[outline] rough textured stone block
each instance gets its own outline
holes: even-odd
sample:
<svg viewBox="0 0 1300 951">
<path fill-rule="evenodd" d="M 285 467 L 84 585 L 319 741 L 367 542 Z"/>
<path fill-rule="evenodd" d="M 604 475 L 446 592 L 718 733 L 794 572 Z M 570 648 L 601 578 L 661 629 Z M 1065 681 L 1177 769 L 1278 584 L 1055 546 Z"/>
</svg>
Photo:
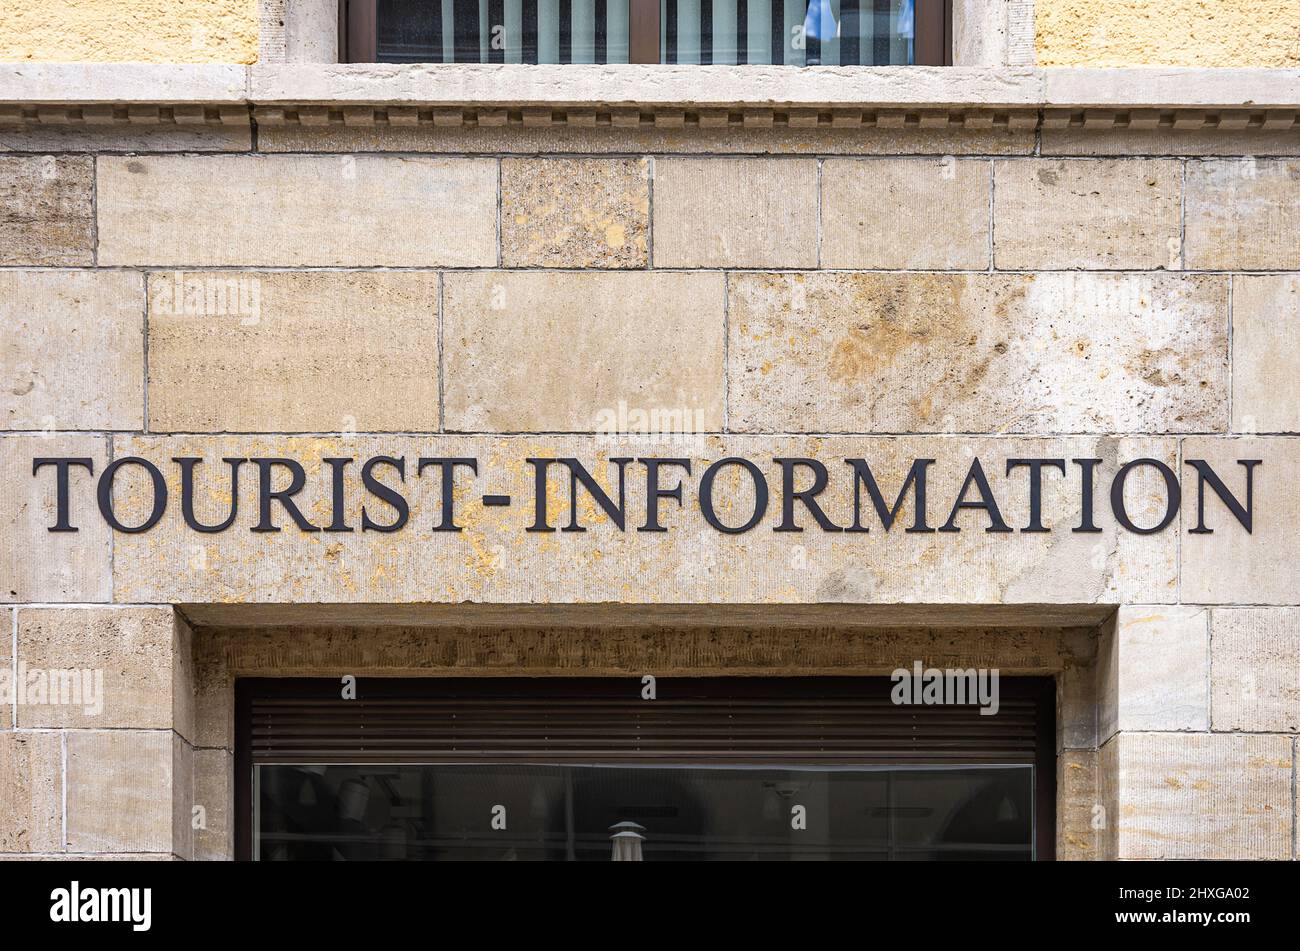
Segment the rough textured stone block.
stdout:
<svg viewBox="0 0 1300 951">
<path fill-rule="evenodd" d="M 1100 746 L 1097 755 L 1097 773 L 1096 777 L 1098 803 L 1101 807 L 1098 818 L 1102 827 L 1097 830 L 1098 859 L 1112 862 L 1118 857 L 1119 793 L 1118 786 L 1119 738 L 1115 737 Z"/>
<path fill-rule="evenodd" d="M 0 265 L 89 265 L 93 260 L 93 161 L 90 157 L 48 156 L 0 156 Z"/>
<path fill-rule="evenodd" d="M 256 473 L 247 468 L 240 480 L 238 519 L 227 532 L 204 536 L 184 527 L 174 501 L 154 530 L 115 537 L 114 574 L 118 600 L 145 603 L 285 602 L 702 603 L 885 603 L 923 600 L 954 604 L 1099 604 L 1164 602 L 1175 598 L 1176 532 L 1151 535 L 1120 534 L 1108 512 L 1104 488 L 1121 460 L 1155 456 L 1174 466 L 1177 447 L 1173 439 L 917 437 L 716 437 L 680 440 L 529 435 L 510 436 L 210 437 L 115 436 L 115 456 L 147 456 L 177 481 L 176 456 L 201 456 L 195 515 L 209 524 L 226 518 L 229 471 L 222 457 L 294 457 L 304 464 L 306 486 L 297 499 L 301 511 L 318 526 L 330 522 L 332 477 L 323 457 L 405 456 L 410 519 L 403 532 L 301 533 L 277 505 L 273 516 L 280 533 L 252 533 L 258 510 Z M 1004 476 L 1005 458 L 1100 458 L 1095 495 L 1100 534 L 1070 533 L 1080 516 L 1079 474 L 1043 478 L 1043 508 L 1052 532 L 1010 535 L 985 532 L 989 520 L 979 512 L 959 514 L 960 533 L 885 533 L 863 493 L 864 533 L 823 533 L 799 507 L 795 514 L 806 530 L 797 536 L 773 531 L 780 518 L 780 467 L 766 460 L 785 456 L 823 459 L 833 480 L 819 501 L 838 525 L 852 523 L 852 478 L 846 457 L 868 458 L 883 491 L 892 501 L 915 458 L 933 458 L 927 498 L 931 527 L 944 524 L 974 456 L 981 456 L 1005 520 L 1019 529 L 1027 524 L 1029 481 L 1023 470 Z M 661 505 L 667 533 L 644 533 L 645 467 L 629 464 L 627 530 L 621 533 L 580 488 L 577 513 L 587 532 L 526 532 L 535 519 L 533 457 L 578 457 L 615 496 L 613 456 L 686 456 L 694 459 L 681 510 L 670 500 Z M 706 525 L 698 507 L 699 483 L 707 464 L 727 456 L 755 459 L 774 493 L 761 524 L 744 535 L 726 535 Z M 477 457 L 479 475 L 460 469 L 455 480 L 459 532 L 432 532 L 442 513 L 438 470 L 416 476 L 413 462 L 419 457 Z M 750 515 L 753 487 L 742 469 L 723 468 L 714 487 L 721 519 L 737 525 Z M 1152 525 L 1164 510 L 1164 482 L 1147 466 L 1127 483 L 1128 508 L 1137 524 Z M 116 488 L 118 517 L 133 525 L 152 500 L 147 481 L 138 467 L 123 470 Z M 362 492 L 356 463 L 346 469 L 343 501 L 346 523 L 357 529 L 361 504 L 381 524 L 393 519 L 386 504 Z M 551 526 L 569 524 L 569 485 L 558 465 L 551 465 L 546 495 Z M 487 494 L 510 496 L 508 507 L 484 506 Z M 380 467 L 376 477 L 395 487 L 397 473 Z M 910 492 L 898 518 L 910 525 Z M 663 486 L 677 484 L 679 471 L 664 472 Z"/>
<path fill-rule="evenodd" d="M 172 787 L 171 791 L 172 821 L 172 836 L 171 851 L 177 858 L 189 860 L 193 858 L 196 833 L 194 828 L 196 796 L 195 777 L 195 751 L 191 745 L 173 732 L 172 737 Z"/>
<path fill-rule="evenodd" d="M 1186 267 L 1193 269 L 1300 269 L 1300 160 L 1273 160 L 1250 158 L 1194 161 L 1187 165 L 1185 224 Z"/>
<path fill-rule="evenodd" d="M 177 737 L 170 731 L 113 731 L 74 731 L 66 734 L 67 756 L 66 824 L 68 848 L 75 852 L 173 852 L 173 785 L 176 775 L 173 745 Z"/>
<path fill-rule="evenodd" d="M 19 727 L 62 728 L 175 728 L 183 734 L 192 735 L 192 697 L 177 695 L 176 687 L 190 684 L 189 661 L 170 607 L 133 607 L 94 609 L 20 609 L 18 620 L 18 659 L 29 672 L 45 672 L 53 685 L 57 672 L 68 671 L 81 680 L 81 693 L 72 693 L 70 685 L 50 691 L 48 705 L 19 705 L 18 720 Z M 87 673 L 97 680 L 102 688 L 89 684 L 94 694 L 86 695 Z M 77 696 L 81 703 L 62 702 Z M 178 713 L 190 723 L 177 722 Z"/>
<path fill-rule="evenodd" d="M 503 159 L 501 171 L 501 224 L 502 264 L 507 267 L 608 268 L 642 268 L 648 264 L 649 194 L 648 159 L 526 159 Z"/>
<path fill-rule="evenodd" d="M 1233 279 L 1232 314 L 1232 342 L 1233 430 L 1242 433 L 1300 431 L 1300 378 L 1296 375 L 1300 364 L 1300 275 L 1235 275 Z"/>
<path fill-rule="evenodd" d="M 235 125 L 213 122 L 201 125 L 122 123 L 107 125 L 91 123 L 12 126 L 0 125 L 0 150 L 51 152 L 216 152 L 247 151 L 252 148 L 252 122 Z"/>
<path fill-rule="evenodd" d="M 18 733 L 6 731 L 0 733 L 0 852 L 32 853 L 62 850 L 62 736 L 56 733 Z"/>
<path fill-rule="evenodd" d="M 140 429 L 142 421 L 144 356 L 143 319 L 144 284 L 139 273 L 88 271 L 0 271 L 0 323 L 6 328 L 0 346 L 0 371 L 7 383 L 0 391 L 0 416 L 6 429 Z"/>
<path fill-rule="evenodd" d="M 1224 129 L 1212 126 L 1181 128 L 1168 126 L 1136 129 L 1132 126 L 1123 131 L 1108 127 L 1097 129 L 1076 126 L 1046 127 L 1041 132 L 1041 156 L 1149 156 L 1153 155 L 1208 156 L 1297 155 L 1300 151 L 1300 139 L 1284 128 L 1267 129 L 1251 127 L 1226 133 Z M 1103 71 L 1089 71 L 1095 76 Z"/>
<path fill-rule="evenodd" d="M 51 465 L 33 476 L 33 460 L 38 457 L 70 457 L 91 459 L 97 477 L 108 461 L 108 439 L 101 436 L 78 435 L 0 436 L 0 532 L 6 540 L 0 547 L 0 602 L 101 602 L 112 600 L 110 533 L 95 505 L 94 478 L 82 468 L 70 468 L 69 483 L 75 502 L 70 509 L 70 524 L 79 530 L 75 533 L 55 533 L 48 530 L 56 524 L 56 472 Z"/>
<path fill-rule="evenodd" d="M 1098 830 L 1093 828 L 1094 808 L 1098 803 L 1097 782 L 1097 752 L 1089 750 L 1067 750 L 1057 757 L 1057 860 L 1091 860 L 1099 857 Z"/>
<path fill-rule="evenodd" d="M 826 160 L 821 170 L 821 266 L 831 268 L 904 269 L 985 269 L 989 263 L 991 167 L 987 161 L 958 160 L 950 156 L 940 159 Z"/>
<path fill-rule="evenodd" d="M 98 158 L 99 264 L 183 266 L 225 265 L 244 266 L 493 266 L 496 262 L 497 164 L 492 160 L 364 156 L 187 156 L 102 157 Z"/>
<path fill-rule="evenodd" d="M 1300 608 L 1276 607 L 1272 608 L 1217 608 L 1213 611 L 1211 629 L 1211 653 L 1213 729 L 1227 731 L 1300 733 Z"/>
<path fill-rule="evenodd" d="M 729 329 L 730 428 L 741 431 L 890 432 L 1176 432 L 1224 429 L 1227 421 L 1227 278 L 1212 276 L 1057 274 L 811 274 L 739 274 L 730 276 Z"/>
<path fill-rule="evenodd" d="M 1046 268 L 1147 269 L 1179 267 L 1181 163 L 1171 160 L 1117 160 L 1083 161 L 1026 159 L 994 162 L 994 258 L 996 268 Z"/>
<path fill-rule="evenodd" d="M 1116 746 L 1115 777 L 1118 811 L 1110 817 L 1117 827 L 1117 859 L 1289 859 L 1292 855 L 1292 739 L 1286 736 L 1207 734 L 1140 733 L 1119 735 L 1110 742 Z"/>
<path fill-rule="evenodd" d="M 438 275 L 418 272 L 154 272 L 149 277 L 149 429 L 157 431 L 429 431 L 438 429 Z"/>
<path fill-rule="evenodd" d="M 305 151 L 339 153 L 363 151 L 532 156 L 541 153 L 578 154 L 800 155 L 999 155 L 1032 154 L 1036 143 L 1034 128 L 994 127 L 985 129 L 955 128 L 884 127 L 860 124 L 860 115 L 850 113 L 857 124 L 836 128 L 775 126 L 764 128 L 737 123 L 724 128 L 689 126 L 584 126 L 557 123 L 541 126 L 456 126 L 381 124 L 366 126 L 285 124 L 258 126 L 258 149 L 269 153 Z M 911 80 L 899 76 L 897 88 L 910 87 Z M 789 82 L 787 69 L 781 83 Z M 0 146 L 7 141 L 0 132 Z"/>
<path fill-rule="evenodd" d="M 13 659 L 13 639 L 12 635 L 16 619 L 14 608 L 4 608 L 0 613 L 0 670 L 12 669 Z M 13 706 L 8 697 L 0 696 L 0 728 L 0 732 L 12 729 L 14 722 L 14 713 Z M 11 634 L 9 638 L 3 637 L 5 630 Z"/>
<path fill-rule="evenodd" d="M 810 159 L 769 160 L 720 158 L 686 159 L 661 158 L 655 161 L 653 205 L 654 225 L 654 264 L 658 267 L 815 267 L 817 263 L 817 162 Z"/>
<path fill-rule="evenodd" d="M 1205 489 L 1205 525 L 1212 533 L 1192 534 L 1188 531 L 1197 525 L 1197 480 L 1192 469 L 1184 464 L 1183 499 L 1181 514 L 1181 600 L 1193 604 L 1295 604 L 1300 586 L 1300 537 L 1295 530 L 1300 521 L 1300 499 L 1295 490 L 1297 475 L 1300 471 L 1300 439 L 1281 437 L 1239 438 L 1189 437 L 1183 441 L 1182 458 L 1206 460 L 1243 507 L 1246 501 L 1246 469 L 1237 460 L 1263 460 L 1254 470 L 1253 531 L 1249 534 L 1208 485 Z"/>
<path fill-rule="evenodd" d="M 1098 678 L 1096 669 L 1098 641 L 1097 628 L 1079 628 L 1067 635 L 1072 651 L 1057 676 L 1056 709 L 1056 747 L 1058 752 L 1075 749 L 1094 750 L 1098 744 Z"/>
<path fill-rule="evenodd" d="M 196 749 L 194 753 L 194 805 L 203 807 L 203 825 L 193 831 L 195 860 L 231 860 L 234 856 L 234 766 L 232 753 L 223 749 Z"/>
<path fill-rule="evenodd" d="M 1169 605 L 1142 606 L 1124 605 L 1101 639 L 1098 662 L 1099 739 L 1103 743 L 1117 731 L 1205 731 L 1209 729 L 1209 610 L 1200 607 Z"/>
<path fill-rule="evenodd" d="M 444 279 L 445 425 L 449 430 L 608 432 L 638 429 L 629 414 L 653 414 L 667 429 L 689 423 L 688 433 L 718 431 L 723 423 L 724 278 L 716 273 L 593 274 L 496 272 L 447 274 Z"/>
</svg>

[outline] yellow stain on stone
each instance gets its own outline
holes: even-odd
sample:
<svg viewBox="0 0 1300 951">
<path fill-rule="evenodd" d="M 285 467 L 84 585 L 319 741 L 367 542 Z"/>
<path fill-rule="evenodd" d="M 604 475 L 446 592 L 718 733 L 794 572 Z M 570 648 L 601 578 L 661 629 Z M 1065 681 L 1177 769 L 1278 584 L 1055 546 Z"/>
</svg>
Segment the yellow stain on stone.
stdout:
<svg viewBox="0 0 1300 951">
<path fill-rule="evenodd" d="M 202 63 L 248 64 L 257 61 L 259 20 L 257 0 L 16 0 L 7 4 L 0 20 L 0 61 Z"/>
<path fill-rule="evenodd" d="M 1300 4 L 1261 0 L 1036 0 L 1034 7 L 1037 66 L 1125 67 L 1130 66 L 1246 67 L 1292 68 L 1300 66 Z"/>
</svg>

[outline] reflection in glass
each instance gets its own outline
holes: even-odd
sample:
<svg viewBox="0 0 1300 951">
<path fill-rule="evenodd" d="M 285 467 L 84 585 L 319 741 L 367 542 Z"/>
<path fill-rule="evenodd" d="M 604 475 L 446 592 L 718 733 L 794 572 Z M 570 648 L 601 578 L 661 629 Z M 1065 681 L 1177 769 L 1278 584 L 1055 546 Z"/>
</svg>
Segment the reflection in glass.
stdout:
<svg viewBox="0 0 1300 951">
<path fill-rule="evenodd" d="M 908 65 L 914 61 L 914 0 L 661 0 L 661 60 L 666 63 L 715 64 L 835 65 Z"/>
<path fill-rule="evenodd" d="M 680 64 L 906 65 L 914 62 L 915 0 L 660 0 L 660 62 Z M 628 63 L 630 0 L 377 0 L 377 61 L 382 62 L 467 63 Z"/>
<path fill-rule="evenodd" d="M 255 856 L 264 860 L 579 860 L 589 861 L 898 859 L 903 860 L 1031 859 L 1033 855 L 1033 779 L 1031 766 L 769 768 L 670 766 L 576 766 L 514 763 L 422 765 L 260 765 L 255 768 Z"/>
<path fill-rule="evenodd" d="M 628 63 L 629 0 L 377 0 L 377 60 L 381 62 L 462 63 Z"/>
</svg>

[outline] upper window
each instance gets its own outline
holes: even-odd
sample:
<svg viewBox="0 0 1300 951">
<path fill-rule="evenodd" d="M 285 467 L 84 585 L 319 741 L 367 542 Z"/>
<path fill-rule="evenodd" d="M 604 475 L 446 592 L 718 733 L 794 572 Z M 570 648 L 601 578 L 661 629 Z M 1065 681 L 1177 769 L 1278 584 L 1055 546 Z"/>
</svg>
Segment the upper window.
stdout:
<svg viewBox="0 0 1300 951">
<path fill-rule="evenodd" d="M 353 62 L 432 63 L 524 63 L 541 64 L 622 63 L 828 65 L 943 65 L 950 62 L 951 0 L 344 0 L 343 60 Z"/>
</svg>

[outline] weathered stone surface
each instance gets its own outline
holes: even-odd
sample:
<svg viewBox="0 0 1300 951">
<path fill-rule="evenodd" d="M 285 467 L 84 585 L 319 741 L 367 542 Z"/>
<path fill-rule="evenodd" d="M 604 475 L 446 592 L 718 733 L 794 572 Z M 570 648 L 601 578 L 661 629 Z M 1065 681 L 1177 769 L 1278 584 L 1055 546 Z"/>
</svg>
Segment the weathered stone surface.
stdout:
<svg viewBox="0 0 1300 951">
<path fill-rule="evenodd" d="M 82 468 L 70 468 L 69 485 L 77 500 L 70 510 L 70 524 L 79 530 L 74 533 L 53 533 L 48 530 L 56 524 L 56 474 L 53 466 L 45 467 L 33 476 L 33 459 L 40 457 L 90 458 L 97 476 L 108 462 L 108 438 L 88 435 L 0 436 L 0 531 L 6 542 L 0 546 L 0 602 L 104 602 L 112 599 L 110 560 L 111 534 L 94 506 L 94 478 Z"/>
<path fill-rule="evenodd" d="M 1300 161 L 1249 158 L 1195 161 L 1187 163 L 1185 223 L 1186 267 L 1195 269 L 1300 269 Z"/>
<path fill-rule="evenodd" d="M 143 317 L 144 285 L 140 274 L 103 271 L 0 271 L 0 322 L 6 330 L 0 345 L 0 368 L 5 384 L 0 390 L 0 416 L 6 429 L 140 429 L 143 415 Z"/>
<path fill-rule="evenodd" d="M 119 122 L 110 125 L 94 124 L 43 124 L 19 126 L 0 125 L 0 151 L 73 152 L 217 152 L 246 151 L 252 148 L 252 122 L 230 125 L 214 122 L 203 124 L 156 124 Z"/>
<path fill-rule="evenodd" d="M 430 431 L 438 429 L 438 275 L 419 272 L 153 272 L 149 278 L 149 428 L 155 431 Z"/>
<path fill-rule="evenodd" d="M 0 852 L 32 853 L 62 850 L 62 820 L 61 793 L 63 777 L 61 735 L 56 733 L 21 733 L 0 731 Z"/>
<path fill-rule="evenodd" d="M 949 156 L 939 159 L 827 160 L 821 170 L 821 266 L 831 268 L 922 269 L 985 269 L 989 264 L 991 170 L 988 161 L 962 160 Z"/>
<path fill-rule="evenodd" d="M 716 273 L 645 273 L 601 274 L 488 272 L 446 274 L 444 279 L 445 427 L 457 431 L 645 432 L 647 426 L 679 433 L 715 432 L 723 427 L 724 277 Z M 645 413 L 649 421 L 639 425 L 637 413 Z"/>
<path fill-rule="evenodd" d="M 201 456 L 195 514 L 206 523 L 220 522 L 229 512 L 222 493 L 230 478 L 222 457 L 297 457 L 304 464 L 307 486 L 297 499 L 303 515 L 319 527 L 331 521 L 330 470 L 321 457 L 405 456 L 411 521 L 402 532 L 303 533 L 274 505 L 278 533 L 255 533 L 257 478 L 249 466 L 240 480 L 240 513 L 232 529 L 205 536 L 184 528 L 174 501 L 154 530 L 115 538 L 114 573 L 117 599 L 145 603 L 255 601 L 387 602 L 866 603 L 908 602 L 1042 604 L 1157 603 L 1174 599 L 1176 533 L 1118 534 L 1104 494 L 1119 461 L 1154 456 L 1174 465 L 1174 440 L 1089 438 L 705 437 L 699 441 L 523 435 L 492 437 L 115 437 L 114 454 L 149 457 L 177 482 L 176 456 Z M 844 458 L 867 458 L 888 498 L 896 495 L 914 458 L 933 458 L 927 498 L 931 528 L 944 523 L 972 464 L 968 452 L 981 457 L 1003 515 L 1012 527 L 1027 525 L 1028 479 L 1023 470 L 1004 476 L 1005 458 L 1100 458 L 1095 495 L 1100 534 L 1068 532 L 1080 520 L 1079 475 L 1043 478 L 1043 510 L 1053 532 L 1014 536 L 986 532 L 983 513 L 962 513 L 958 533 L 885 533 L 863 493 L 863 522 L 869 533 L 823 533 L 798 506 L 796 520 L 808 529 L 796 537 L 772 531 L 780 519 L 780 467 L 763 460 L 786 456 L 824 459 L 833 481 L 819 501 L 837 525 L 851 524 L 852 478 Z M 684 492 L 685 508 L 664 501 L 661 513 L 668 533 L 644 533 L 645 467 L 629 464 L 627 532 L 620 532 L 584 492 L 577 507 L 585 533 L 525 532 L 534 519 L 534 469 L 525 458 L 578 457 L 616 496 L 609 457 L 683 454 L 696 460 Z M 705 463 L 730 456 L 756 459 L 774 493 L 760 526 L 743 535 L 726 535 L 704 524 L 697 498 Z M 439 472 L 414 473 L 414 461 L 419 457 L 477 457 L 479 475 L 460 470 L 455 481 L 459 532 L 432 532 L 441 515 Z M 1142 467 L 1127 481 L 1128 508 L 1137 525 L 1152 525 L 1164 511 L 1164 483 L 1151 467 Z M 752 511 L 752 488 L 742 469 L 723 468 L 713 489 L 720 520 L 741 525 Z M 142 470 L 129 466 L 116 484 L 118 518 L 135 525 L 152 499 Z M 357 529 L 363 502 L 373 520 L 387 524 L 393 515 L 385 504 L 360 492 L 358 464 L 346 468 L 344 507 L 347 523 Z M 551 465 L 547 496 L 551 526 L 569 523 L 569 486 L 558 465 Z M 482 494 L 508 494 L 507 507 L 484 507 Z M 377 478 L 396 486 L 396 473 L 380 467 Z M 676 485 L 680 471 L 664 471 L 663 487 Z M 910 525 L 910 492 L 898 519 Z M 86 505 L 85 486 L 74 502 Z"/>
<path fill-rule="evenodd" d="M 18 706 L 18 726 L 28 728 L 173 728 L 177 705 L 192 706 L 192 699 L 175 695 L 174 680 L 188 662 L 180 657 L 172 608 L 164 607 L 93 608 L 21 608 L 18 613 L 18 659 L 29 672 L 45 672 L 52 684 L 47 704 Z M 76 693 L 70 687 L 54 689 L 55 671 L 70 671 L 81 683 Z M 193 727 L 177 723 L 183 733 Z"/>
<path fill-rule="evenodd" d="M 1119 808 L 1109 816 L 1116 827 L 1118 859 L 1289 859 L 1292 855 L 1292 739 L 1284 736 L 1255 735 L 1153 733 L 1119 734 L 1110 743 L 1116 747 L 1114 780 Z"/>
<path fill-rule="evenodd" d="M 817 263 L 817 163 L 813 160 L 792 159 L 784 160 L 715 158 L 659 158 L 654 165 L 654 264 L 658 267 L 815 267 Z"/>
<path fill-rule="evenodd" d="M 196 831 L 194 827 L 196 795 L 195 751 L 191 745 L 173 732 L 172 737 L 172 787 L 171 791 L 172 821 L 172 835 L 171 852 L 178 858 L 189 860 L 194 857 Z"/>
<path fill-rule="evenodd" d="M 1101 826 L 1097 831 L 1098 859 L 1109 861 L 1117 859 L 1119 848 L 1118 822 L 1119 816 L 1119 737 L 1113 737 L 1098 748 L 1096 777 L 1098 804 L 1101 808 L 1096 815 Z"/>
<path fill-rule="evenodd" d="M 477 154 L 534 155 L 547 152 L 570 155 L 638 154 L 729 155 L 1028 155 L 1035 150 L 1034 128 L 881 127 L 863 124 L 861 112 L 853 110 L 848 125 L 833 127 L 746 126 L 739 122 L 722 127 L 683 126 L 679 128 L 655 126 L 650 120 L 632 127 L 608 125 L 587 126 L 559 123 L 538 126 L 506 125 L 440 126 L 426 120 L 417 125 L 381 124 L 360 126 L 287 124 L 258 126 L 258 147 L 261 151 L 340 153 L 360 151 Z M 6 140 L 0 131 L 0 146 Z"/>
<path fill-rule="evenodd" d="M 918 66 L 879 67 L 871 70 L 845 70 L 825 66 L 797 70 L 771 65 L 717 65 L 704 72 L 689 64 L 577 64 L 571 65 L 463 64 L 455 83 L 448 83 L 445 71 L 427 64 L 356 64 L 341 66 L 262 64 L 249 69 L 249 97 L 257 102 L 383 102 L 444 105 L 472 102 L 496 105 L 556 107 L 573 103 L 613 103 L 678 106 L 682 104 L 759 106 L 780 103 L 816 106 L 878 104 L 965 103 L 1002 106 L 1038 104 L 1043 94 L 1043 74 L 1027 67 L 989 70 Z M 1258 83 L 1270 79 L 1289 88 L 1287 70 L 1255 72 Z M 1142 71 L 1133 71 L 1134 92 L 1156 85 L 1142 82 Z M 59 70 L 47 71 L 52 83 L 68 82 Z M 1236 88 L 1243 84 L 1220 81 L 1213 86 Z"/>
<path fill-rule="evenodd" d="M 193 690 L 195 717 L 194 744 L 200 748 L 221 748 L 234 751 L 234 681 L 230 667 L 219 659 L 210 642 L 214 631 L 203 631 L 194 641 L 194 683 Z M 200 765 L 196 759 L 196 769 Z"/>
<path fill-rule="evenodd" d="M 68 848 L 73 851 L 96 852 L 172 852 L 174 839 L 173 822 L 173 784 L 176 778 L 173 743 L 178 741 L 171 731 L 114 730 L 110 731 L 74 731 L 66 734 L 67 756 L 66 820 Z"/>
<path fill-rule="evenodd" d="M 194 805 L 203 809 L 203 826 L 193 830 L 194 860 L 230 860 L 234 858 L 234 766 L 232 753 L 223 749 L 195 749 L 194 754 Z"/>
<path fill-rule="evenodd" d="M 522 158 L 501 161 L 501 224 L 502 264 L 506 267 L 616 268 L 640 268 L 648 265 L 649 197 L 649 159 Z"/>
<path fill-rule="evenodd" d="M 0 84 L 15 101 L 35 103 L 208 103 L 241 103 L 247 93 L 247 68 L 233 63 L 117 62 L 39 62 L 23 61 L 0 64 Z M 186 46 L 194 37 L 185 34 Z M 120 15 L 120 9 L 108 7 L 114 12 Z"/>
<path fill-rule="evenodd" d="M 1103 125 L 1098 128 L 1070 126 L 1044 128 L 1041 133 L 1041 155 L 1046 156 L 1145 156 L 1156 155 L 1211 156 L 1300 155 L 1300 137 L 1284 128 L 1274 129 L 1248 128 L 1229 132 L 1208 124 L 1200 128 L 1159 127 L 1148 129 L 1129 128 L 1123 131 Z"/>
<path fill-rule="evenodd" d="M 1181 163 L 1171 160 L 1121 160 L 1083 161 L 1024 159 L 994 162 L 994 257 L 997 268 L 1049 268 L 1146 269 L 1179 267 Z"/>
<path fill-rule="evenodd" d="M 1183 441 L 1182 460 L 1206 459 L 1241 505 L 1246 503 L 1246 469 L 1237 460 L 1263 460 L 1254 470 L 1253 531 L 1249 535 L 1208 484 L 1205 489 L 1205 523 L 1211 534 L 1192 534 L 1189 530 L 1197 525 L 1197 480 L 1192 469 L 1184 464 L 1183 500 L 1181 514 L 1181 601 L 1192 604 L 1295 604 L 1300 586 L 1300 537 L 1295 530 L 1300 521 L 1300 499 L 1295 490 L 1300 467 L 1300 439 L 1281 437 L 1239 438 L 1190 437 Z"/>
<path fill-rule="evenodd" d="M 932 627 L 942 631 L 957 628 L 1090 628 L 1095 640 L 1096 628 L 1114 614 L 1113 604 L 934 604 L 915 602 L 858 604 L 839 602 L 796 604 L 643 604 L 632 614 L 617 603 L 544 603 L 520 604 L 462 603 L 192 603 L 184 604 L 184 613 L 197 628 L 294 626 L 374 626 L 393 625 L 431 627 L 533 625 L 547 627 L 599 626 L 605 629 L 644 626 L 709 626 L 757 629 L 818 626 L 856 630 L 885 627 Z"/>
<path fill-rule="evenodd" d="M 47 156 L 0 156 L 0 265 L 69 265 L 90 264 L 93 260 L 93 161 L 90 157 Z"/>
<path fill-rule="evenodd" d="M 477 672 L 491 675 L 572 676 L 581 672 L 628 677 L 652 669 L 664 676 L 814 676 L 838 671 L 852 676 L 879 676 L 919 660 L 927 667 L 998 667 L 1006 676 L 1055 674 L 1071 664 L 1091 663 L 1092 631 L 1078 628 L 874 627 L 859 631 L 836 626 L 744 628 L 641 624 L 625 627 L 550 625 L 417 627 L 334 625 L 245 627 L 231 626 L 203 630 L 196 662 L 204 674 L 200 684 L 230 683 L 241 676 L 318 677 L 345 671 L 361 676 L 434 676 Z M 1074 695 L 1062 696 L 1062 710 L 1069 716 L 1086 715 L 1093 705 Z M 233 710 L 233 691 L 210 690 L 211 710 Z M 204 738 L 224 747 L 230 741 L 221 728 Z"/>
<path fill-rule="evenodd" d="M 496 262 L 497 163 L 489 160 L 366 156 L 177 156 L 99 157 L 97 192 L 99 220 L 100 264 L 183 266 L 493 266 Z"/>
<path fill-rule="evenodd" d="M 1300 431 L 1300 387 L 1297 383 L 1297 369 L 1300 365 L 1300 275 L 1234 275 L 1233 280 L 1232 311 L 1232 347 L 1233 431 L 1246 433 Z"/>
<path fill-rule="evenodd" d="M 716 66 L 703 73 L 691 65 L 580 65 L 574 66 L 466 65 L 459 83 L 449 84 L 437 65 L 357 64 L 341 66 L 258 64 L 249 69 L 249 97 L 258 102 L 328 102 L 387 101 L 425 104 L 476 101 L 504 104 L 554 105 L 588 101 L 676 105 L 685 102 L 705 104 L 887 105 L 936 104 L 1086 106 L 1219 106 L 1249 103 L 1287 107 L 1300 99 L 1300 83 L 1293 69 L 1115 68 L 1057 68 L 1049 70 L 1000 65 L 993 69 L 911 66 L 850 70 L 822 66 L 797 70 L 762 65 Z M 17 77 L 31 93 L 51 100 L 69 87 L 69 71 L 49 63 L 30 76 L 20 70 Z M 151 67 L 135 67 L 138 83 Z M 196 82 L 197 73 L 183 77 Z"/>
<path fill-rule="evenodd" d="M 741 431 L 890 432 L 1176 432 L 1224 429 L 1227 422 L 1227 278 L 1210 276 L 1058 274 L 809 274 L 742 274 L 730 276 L 729 335 L 730 428 Z"/>
<path fill-rule="evenodd" d="M 13 633 L 16 620 L 14 608 L 4 608 L 0 613 L 0 670 L 12 669 L 13 659 Z M 0 693 L 0 732 L 12 729 L 14 724 L 14 714 L 13 705 L 10 701 L 10 696 Z M 5 631 L 9 631 L 10 637 L 6 639 L 3 635 Z"/>
<path fill-rule="evenodd" d="M 1211 634 L 1211 682 L 1213 729 L 1227 731 L 1300 733 L 1300 607 L 1275 607 L 1271 608 L 1215 608 L 1212 613 Z"/>
<path fill-rule="evenodd" d="M 1098 697 L 1099 741 L 1104 742 L 1118 731 L 1205 731 L 1209 729 L 1209 611 L 1202 607 L 1174 605 L 1122 605 L 1101 639 L 1098 661 Z"/>
<path fill-rule="evenodd" d="M 1057 823 L 1056 860 L 1092 860 L 1099 857 L 1098 830 L 1093 828 L 1094 808 L 1098 803 L 1097 782 L 1097 752 L 1089 750 L 1067 750 L 1057 757 Z"/>
<path fill-rule="evenodd" d="M 1099 644 L 1098 627 L 1072 628 L 1062 632 L 1061 637 L 1070 650 L 1056 678 L 1056 747 L 1058 754 L 1069 750 L 1095 750 L 1098 744 L 1098 694 L 1097 655 Z M 1000 666 L 1000 660 L 990 659 L 988 664 Z"/>
</svg>

